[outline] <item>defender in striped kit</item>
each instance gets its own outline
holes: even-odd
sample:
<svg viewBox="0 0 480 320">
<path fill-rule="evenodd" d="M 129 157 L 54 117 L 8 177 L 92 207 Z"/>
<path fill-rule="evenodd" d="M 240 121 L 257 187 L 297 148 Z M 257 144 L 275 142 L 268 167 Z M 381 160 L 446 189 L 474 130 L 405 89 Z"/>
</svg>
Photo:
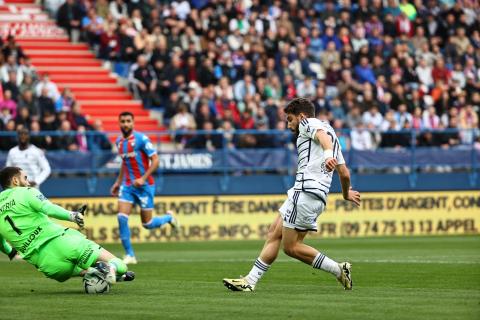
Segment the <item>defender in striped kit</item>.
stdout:
<svg viewBox="0 0 480 320">
<path fill-rule="evenodd" d="M 136 264 L 137 262 L 131 243 L 130 236 L 130 230 L 128 226 L 128 221 L 133 205 L 138 204 L 141 209 L 141 217 L 143 228 L 150 229 L 158 228 L 168 223 L 175 229 L 178 228 L 178 223 L 171 211 L 162 216 L 153 216 L 155 187 L 154 183 L 153 174 L 158 168 L 159 162 L 157 151 L 147 136 L 139 132 L 134 131 L 134 115 L 129 112 L 124 112 L 119 115 L 119 124 L 123 135 L 117 138 L 116 143 L 119 155 L 122 159 L 122 164 L 119 175 L 111 190 L 112 195 L 119 197 L 118 204 L 119 211 L 118 216 L 120 238 L 126 253 L 123 261 L 127 264 Z"/>
<path fill-rule="evenodd" d="M 288 128 L 297 135 L 298 166 L 294 185 L 288 192 L 288 197 L 279 210 L 280 212 L 270 227 L 265 245 L 248 275 L 241 278 L 223 280 L 224 286 L 233 291 L 254 291 L 257 283 L 275 260 L 282 244 L 286 254 L 316 268 L 333 274 L 346 290 L 351 290 L 353 285 L 351 274 L 351 264 L 347 262 L 338 263 L 328 257 L 317 250 L 303 243 L 305 237 L 309 231 L 317 231 L 317 218 L 325 210 L 329 191 L 335 168 L 340 178 L 344 200 L 353 202 L 357 207 L 360 203 L 360 194 L 351 188 L 349 171 L 345 163 L 338 140 L 333 129 L 328 123 L 314 118 L 314 106 L 310 100 L 303 98 L 298 98 L 291 101 L 284 109 L 287 116 Z"/>
</svg>

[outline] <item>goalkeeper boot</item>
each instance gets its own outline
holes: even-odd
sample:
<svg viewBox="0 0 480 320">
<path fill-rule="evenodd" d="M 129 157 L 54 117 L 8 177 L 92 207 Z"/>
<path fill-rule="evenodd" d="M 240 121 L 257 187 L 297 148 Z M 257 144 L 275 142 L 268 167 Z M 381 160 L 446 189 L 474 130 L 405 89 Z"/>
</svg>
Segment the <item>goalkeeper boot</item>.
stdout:
<svg viewBox="0 0 480 320">
<path fill-rule="evenodd" d="M 223 279 L 223 283 L 225 287 L 232 291 L 236 291 L 253 292 L 255 289 L 255 285 L 250 285 L 244 277 L 240 277 L 242 278 L 232 279 Z"/>
<path fill-rule="evenodd" d="M 171 216 L 171 221 L 169 223 L 173 230 L 178 232 L 180 228 L 180 224 L 177 217 L 176 216 L 172 211 L 167 211 L 166 214 Z"/>
<path fill-rule="evenodd" d="M 348 262 L 343 262 L 338 264 L 341 270 L 341 275 L 337 279 L 342 285 L 343 286 L 345 290 L 352 290 L 353 286 L 351 271 L 352 265 Z"/>
<path fill-rule="evenodd" d="M 134 257 L 136 256 L 132 256 L 126 255 L 123 257 L 123 262 L 128 265 L 129 264 L 136 264 L 138 263 L 136 258 Z"/>
<path fill-rule="evenodd" d="M 117 282 L 124 282 L 133 281 L 135 278 L 135 273 L 132 271 L 127 271 L 126 273 L 122 275 L 117 277 Z"/>
</svg>

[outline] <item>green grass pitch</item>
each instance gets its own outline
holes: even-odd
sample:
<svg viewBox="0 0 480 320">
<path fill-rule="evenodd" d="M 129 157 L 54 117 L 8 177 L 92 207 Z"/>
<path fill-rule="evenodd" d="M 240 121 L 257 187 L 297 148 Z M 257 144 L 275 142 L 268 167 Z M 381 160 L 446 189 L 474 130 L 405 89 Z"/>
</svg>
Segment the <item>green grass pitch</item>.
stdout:
<svg viewBox="0 0 480 320">
<path fill-rule="evenodd" d="M 245 241 L 148 244 L 134 245 L 141 264 L 132 267 L 138 276 L 134 282 L 117 284 L 108 295 L 87 295 L 82 292 L 81 279 L 77 277 L 62 284 L 45 278 L 31 266 L 21 261 L 12 262 L 0 257 L 0 319 L 30 320 L 49 319 L 286 319 L 480 319 L 480 236 L 463 237 L 426 237 L 314 240 L 308 242 L 338 261 L 349 259 L 353 265 L 354 291 L 344 291 L 332 276 L 291 259 L 282 253 L 253 293 L 229 292 L 222 284 L 222 277 L 235 277 L 248 272 L 262 245 L 261 241 Z M 116 254 L 122 253 L 118 245 L 106 246 Z"/>
</svg>

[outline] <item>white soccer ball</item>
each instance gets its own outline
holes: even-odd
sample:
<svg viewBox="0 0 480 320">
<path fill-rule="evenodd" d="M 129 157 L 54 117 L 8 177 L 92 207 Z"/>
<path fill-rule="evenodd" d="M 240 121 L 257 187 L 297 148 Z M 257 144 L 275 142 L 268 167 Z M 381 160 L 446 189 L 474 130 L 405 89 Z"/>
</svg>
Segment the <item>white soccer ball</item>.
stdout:
<svg viewBox="0 0 480 320">
<path fill-rule="evenodd" d="M 110 290 L 110 284 L 102 277 L 97 274 L 93 273 L 88 273 L 84 276 L 83 280 L 84 288 L 86 293 L 89 294 L 99 294 L 108 293 Z"/>
</svg>

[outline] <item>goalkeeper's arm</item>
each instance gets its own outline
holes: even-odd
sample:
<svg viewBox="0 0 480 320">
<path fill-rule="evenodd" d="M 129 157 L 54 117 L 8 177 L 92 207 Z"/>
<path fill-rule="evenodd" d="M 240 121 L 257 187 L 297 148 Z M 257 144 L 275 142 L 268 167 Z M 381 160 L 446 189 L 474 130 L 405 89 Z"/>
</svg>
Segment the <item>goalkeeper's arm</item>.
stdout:
<svg viewBox="0 0 480 320">
<path fill-rule="evenodd" d="M 30 188 L 26 194 L 27 200 L 31 207 L 38 212 L 41 212 L 51 217 L 61 220 L 70 221 L 74 222 L 81 227 L 84 227 L 83 212 L 87 207 L 82 205 L 82 208 L 77 211 L 69 211 L 49 201 L 41 192 L 34 188 Z"/>
<path fill-rule="evenodd" d="M 15 248 L 13 248 L 8 244 L 4 238 L 0 236 L 0 251 L 6 254 L 9 258 L 11 260 L 14 258 L 17 252 Z"/>
</svg>

